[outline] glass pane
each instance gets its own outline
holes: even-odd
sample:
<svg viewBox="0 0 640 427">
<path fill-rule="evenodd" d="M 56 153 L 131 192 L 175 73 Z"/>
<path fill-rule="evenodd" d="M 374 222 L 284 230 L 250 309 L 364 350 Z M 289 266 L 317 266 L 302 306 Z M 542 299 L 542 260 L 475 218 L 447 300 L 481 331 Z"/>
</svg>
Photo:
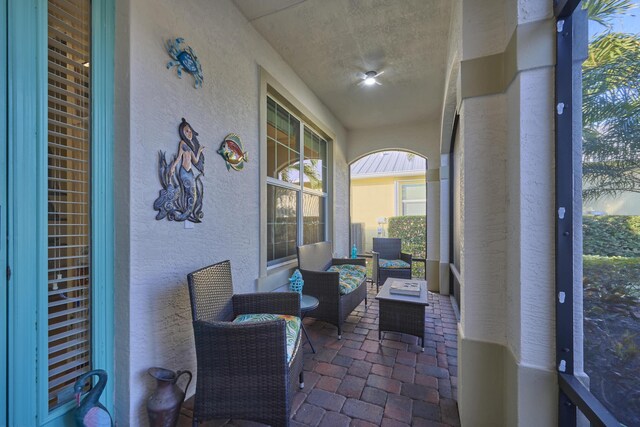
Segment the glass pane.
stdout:
<svg viewBox="0 0 640 427">
<path fill-rule="evenodd" d="M 300 163 L 299 152 L 295 152 L 291 150 L 289 150 L 288 182 L 295 184 L 300 184 Z"/>
<path fill-rule="evenodd" d="M 638 89 L 638 79 L 640 75 L 640 24 L 627 13 L 624 21 L 610 12 L 609 16 L 612 26 L 607 28 L 591 20 L 589 24 L 589 58 L 583 64 L 583 267 L 583 282 L 584 368 L 591 392 L 625 425 L 640 425 L 640 390 L 639 386 L 640 358 L 640 182 L 637 175 L 640 168 L 640 97 Z"/>
<path fill-rule="evenodd" d="M 307 194 L 303 194 L 303 236 L 304 244 L 307 244 L 325 241 L 326 218 L 325 211 L 325 197 Z"/>
<path fill-rule="evenodd" d="M 275 139 L 285 146 L 299 153 L 299 142 L 300 122 L 285 109 L 279 105 L 275 103 L 276 119 L 276 132 Z"/>
<path fill-rule="evenodd" d="M 316 158 L 319 156 L 314 156 L 313 149 L 313 140 L 314 136 L 312 132 L 305 125 L 304 132 L 304 153 L 305 159 L 309 159 Z"/>
<path fill-rule="evenodd" d="M 452 203 L 451 207 L 452 211 L 452 222 L 451 226 L 453 253 L 453 258 L 452 262 L 457 270 L 460 271 L 461 267 L 462 233 L 462 204 L 461 193 L 463 189 L 462 180 L 462 174 L 460 168 L 462 161 L 462 151 L 460 147 L 460 131 L 458 126 L 455 135 L 455 143 L 452 155 L 450 156 L 452 180 L 451 178 Z M 459 304 L 459 293 L 455 293 Z"/>
<path fill-rule="evenodd" d="M 276 139 L 282 144 L 289 147 L 289 113 L 278 105 L 276 105 L 276 116 L 277 126 Z"/>
<path fill-rule="evenodd" d="M 295 256 L 297 243 L 297 214 L 298 192 L 272 185 L 267 185 L 267 258 L 268 262 Z"/>
<path fill-rule="evenodd" d="M 321 151 L 321 147 L 325 147 L 327 143 L 307 127 L 305 127 L 304 137 L 304 187 L 312 190 L 324 191 L 324 187 L 326 168 L 322 168 L 326 163 L 326 148 Z"/>
<path fill-rule="evenodd" d="M 285 109 L 268 97 L 267 126 L 268 130 L 267 143 L 267 176 L 291 183 L 299 183 L 300 178 L 299 167 L 299 144 L 300 122 Z"/>
<path fill-rule="evenodd" d="M 91 149 L 90 132 L 91 103 L 90 84 L 91 5 L 89 0 L 77 0 L 72 4 L 62 0 L 48 1 L 48 241 L 48 280 L 46 286 L 48 301 L 48 327 L 41 329 L 48 330 L 48 362 L 48 408 L 51 410 L 74 399 L 74 384 L 78 376 L 91 370 L 91 251 L 91 196 L 90 169 Z"/>
<path fill-rule="evenodd" d="M 299 154 L 300 150 L 300 122 L 295 117 L 291 116 L 289 118 L 289 148 L 295 152 L 295 153 Z"/>
<path fill-rule="evenodd" d="M 267 98 L 267 136 L 272 139 L 276 139 L 276 106 L 275 102 L 271 98 Z"/>
<path fill-rule="evenodd" d="M 277 143 L 273 140 L 267 137 L 267 176 L 270 177 L 277 178 L 277 158 L 276 145 Z"/>
<path fill-rule="evenodd" d="M 323 191 L 327 191 L 328 164 L 328 144 L 326 140 L 321 140 L 320 149 L 320 155 L 321 153 L 320 161 L 322 170 Z"/>
<path fill-rule="evenodd" d="M 418 202 L 403 202 L 403 215 L 426 215 L 426 202 L 422 201 Z"/>
<path fill-rule="evenodd" d="M 426 200 L 426 184 L 402 184 L 402 201 L 413 200 Z"/>
</svg>

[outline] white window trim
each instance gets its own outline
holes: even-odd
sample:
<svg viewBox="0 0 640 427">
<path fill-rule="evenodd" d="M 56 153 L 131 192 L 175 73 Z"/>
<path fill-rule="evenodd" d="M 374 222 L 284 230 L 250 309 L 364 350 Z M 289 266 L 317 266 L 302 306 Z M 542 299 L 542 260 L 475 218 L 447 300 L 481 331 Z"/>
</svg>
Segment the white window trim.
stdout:
<svg viewBox="0 0 640 427">
<path fill-rule="evenodd" d="M 256 281 L 256 288 L 260 291 L 271 291 L 285 284 L 292 271 L 297 265 L 297 260 L 287 260 L 281 263 L 267 266 L 267 213 L 265 208 L 267 204 L 267 183 L 293 189 L 297 191 L 302 187 L 300 194 L 309 194 L 326 196 L 325 211 L 325 233 L 327 241 L 332 241 L 334 220 L 333 216 L 334 196 L 335 192 L 333 175 L 333 144 L 336 139 L 335 132 L 321 121 L 267 71 L 259 65 L 260 79 L 260 142 L 259 146 L 260 168 L 260 203 L 259 207 L 260 251 L 259 276 Z M 325 187 L 326 191 L 321 191 L 305 189 L 303 185 L 289 184 L 271 177 L 267 177 L 267 96 L 271 97 L 301 122 L 301 129 L 305 125 L 318 134 L 327 142 L 327 174 Z M 299 137 L 304 145 L 304 133 Z M 301 150 L 301 158 L 304 156 L 303 144 Z M 298 227 L 303 227 L 301 221 Z"/>
<path fill-rule="evenodd" d="M 427 201 L 427 197 L 426 193 L 427 191 L 427 186 L 426 175 L 424 180 L 417 179 L 407 180 L 397 180 L 395 188 L 395 212 L 396 216 L 403 216 L 403 205 L 404 201 L 402 200 L 401 191 L 403 185 L 410 184 L 425 184 L 425 199 L 419 199 L 411 200 L 411 202 L 422 202 L 426 205 Z"/>
</svg>

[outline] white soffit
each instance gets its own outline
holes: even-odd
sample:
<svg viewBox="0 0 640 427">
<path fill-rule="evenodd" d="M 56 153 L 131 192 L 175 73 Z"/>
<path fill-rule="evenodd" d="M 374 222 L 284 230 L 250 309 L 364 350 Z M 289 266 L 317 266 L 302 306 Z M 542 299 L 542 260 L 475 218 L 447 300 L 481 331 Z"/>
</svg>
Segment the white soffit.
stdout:
<svg viewBox="0 0 640 427">
<path fill-rule="evenodd" d="M 439 123 L 443 98 L 451 7 L 452 0 L 233 0 L 237 6 L 257 30 L 279 53 L 310 88 L 344 125 L 351 130 L 393 125 L 425 120 Z M 363 87 L 358 85 L 362 73 L 371 70 L 385 72 L 378 79 L 382 85 Z"/>
<path fill-rule="evenodd" d="M 237 0 L 239 1 L 234 0 L 234 2 L 246 18 L 250 21 L 272 14 L 303 2 L 307 0 Z"/>
</svg>

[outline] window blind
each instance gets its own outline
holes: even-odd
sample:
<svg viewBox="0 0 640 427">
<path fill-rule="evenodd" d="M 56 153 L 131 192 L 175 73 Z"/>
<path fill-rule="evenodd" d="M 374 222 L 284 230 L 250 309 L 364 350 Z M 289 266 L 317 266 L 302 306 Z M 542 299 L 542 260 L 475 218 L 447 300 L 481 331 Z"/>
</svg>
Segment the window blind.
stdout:
<svg viewBox="0 0 640 427">
<path fill-rule="evenodd" d="M 91 205 L 90 158 L 91 152 L 90 130 L 90 107 L 91 103 L 90 80 L 91 0 L 49 0 L 48 5 L 48 280 L 47 285 L 48 307 L 48 403 L 51 410 L 73 399 L 73 386 L 78 376 L 91 369 Z"/>
</svg>

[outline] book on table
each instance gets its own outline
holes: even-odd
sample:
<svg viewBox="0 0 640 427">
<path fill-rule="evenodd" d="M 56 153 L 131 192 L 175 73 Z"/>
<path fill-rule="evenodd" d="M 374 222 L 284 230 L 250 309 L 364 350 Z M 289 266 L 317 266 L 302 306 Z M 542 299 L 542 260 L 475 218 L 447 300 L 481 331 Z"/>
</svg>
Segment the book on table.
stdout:
<svg viewBox="0 0 640 427">
<path fill-rule="evenodd" d="M 421 290 L 419 282 L 406 281 L 402 280 L 394 280 L 389 288 L 389 292 L 393 294 L 413 296 L 420 296 L 420 292 Z"/>
</svg>

